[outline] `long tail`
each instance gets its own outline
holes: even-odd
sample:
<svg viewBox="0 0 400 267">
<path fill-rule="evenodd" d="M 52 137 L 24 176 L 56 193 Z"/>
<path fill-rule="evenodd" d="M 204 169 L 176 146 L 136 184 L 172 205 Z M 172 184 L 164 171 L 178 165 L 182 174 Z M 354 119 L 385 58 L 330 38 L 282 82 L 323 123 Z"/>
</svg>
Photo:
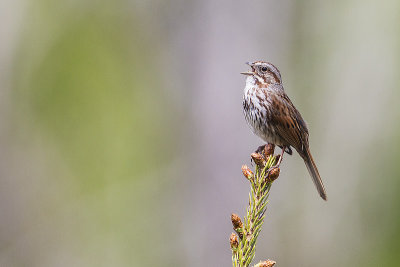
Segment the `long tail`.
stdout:
<svg viewBox="0 0 400 267">
<path fill-rule="evenodd" d="M 304 161 L 309 172 L 318 191 L 323 200 L 327 200 L 327 197 L 325 189 L 321 178 L 316 165 L 314 161 L 310 152 L 309 148 L 307 148 L 306 151 L 305 155 L 303 157 Z"/>
</svg>

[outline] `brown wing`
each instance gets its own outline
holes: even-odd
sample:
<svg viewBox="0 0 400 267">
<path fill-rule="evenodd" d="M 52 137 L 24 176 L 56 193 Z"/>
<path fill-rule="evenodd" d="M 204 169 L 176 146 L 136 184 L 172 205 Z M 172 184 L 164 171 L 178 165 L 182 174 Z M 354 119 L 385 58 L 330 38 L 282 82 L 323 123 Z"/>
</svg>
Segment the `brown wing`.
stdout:
<svg viewBox="0 0 400 267">
<path fill-rule="evenodd" d="M 308 130 L 306 125 L 300 114 L 294 106 L 293 104 L 285 93 L 274 93 L 271 97 L 272 112 L 271 116 L 271 120 L 275 126 L 276 132 L 287 144 L 293 146 L 298 152 L 303 159 L 318 191 L 321 197 L 325 200 L 327 199 L 326 191 L 316 165 L 310 153 L 308 139 Z"/>
<path fill-rule="evenodd" d="M 298 151 L 300 155 L 303 155 L 307 146 L 308 148 L 308 130 L 306 125 L 300 114 L 286 94 L 284 93 L 279 94 L 275 93 L 275 94 L 270 95 L 271 99 L 272 110 L 271 115 L 271 121 L 274 126 L 275 124 L 276 133 L 289 145 L 294 147 Z"/>
</svg>

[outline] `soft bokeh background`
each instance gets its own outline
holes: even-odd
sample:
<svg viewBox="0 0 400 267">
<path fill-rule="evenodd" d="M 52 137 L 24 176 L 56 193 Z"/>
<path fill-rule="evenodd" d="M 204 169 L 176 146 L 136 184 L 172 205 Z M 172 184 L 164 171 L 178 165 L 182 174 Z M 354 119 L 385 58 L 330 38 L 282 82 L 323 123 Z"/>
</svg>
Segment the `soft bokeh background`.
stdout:
<svg viewBox="0 0 400 267">
<path fill-rule="evenodd" d="M 245 78 L 238 73 L 247 70 L 244 61 L 262 59 L 270 61 L 280 68 L 286 90 L 309 124 L 311 148 L 328 191 L 328 203 L 320 199 L 299 156 L 285 157 L 281 175 L 273 186 L 266 221 L 258 242 L 256 261 L 267 258 L 275 259 L 279 266 L 396 266 L 400 259 L 400 178 L 400 125 L 399 87 L 400 55 L 400 1 L 318 1 L 314 0 L 296 1 L 224 1 L 136 0 L 96 1 L 2 0 L 0 7 L 0 266 L 231 266 L 231 256 L 228 239 L 231 232 L 230 212 L 244 213 L 249 188 L 240 171 L 241 164 L 249 164 L 249 153 L 262 143 L 246 126 L 241 109 L 241 101 Z"/>
</svg>

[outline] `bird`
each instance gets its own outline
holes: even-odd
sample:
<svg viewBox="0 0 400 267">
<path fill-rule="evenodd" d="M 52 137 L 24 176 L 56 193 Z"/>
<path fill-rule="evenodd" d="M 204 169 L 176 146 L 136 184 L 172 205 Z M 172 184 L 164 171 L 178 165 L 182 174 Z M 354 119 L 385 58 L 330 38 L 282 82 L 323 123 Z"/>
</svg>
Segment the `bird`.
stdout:
<svg viewBox="0 0 400 267">
<path fill-rule="evenodd" d="M 318 170 L 310 151 L 309 144 L 309 132 L 307 126 L 300 113 L 296 108 L 285 92 L 282 82 L 280 71 L 271 63 L 263 61 L 246 62 L 251 68 L 251 70 L 240 73 L 247 76 L 243 99 L 243 110 L 245 119 L 254 134 L 261 138 L 265 142 L 279 146 L 282 150 L 281 154 L 276 167 L 278 167 L 282 161 L 284 153 L 292 154 L 292 147 L 296 150 L 303 160 L 314 183 L 322 199 L 327 200 L 327 194 Z"/>
</svg>

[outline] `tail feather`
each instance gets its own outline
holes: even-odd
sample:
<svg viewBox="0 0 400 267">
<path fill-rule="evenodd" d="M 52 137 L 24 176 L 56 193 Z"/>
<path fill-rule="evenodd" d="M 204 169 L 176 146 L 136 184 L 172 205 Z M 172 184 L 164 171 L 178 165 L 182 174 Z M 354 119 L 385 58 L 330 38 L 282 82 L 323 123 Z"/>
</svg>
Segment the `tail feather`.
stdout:
<svg viewBox="0 0 400 267">
<path fill-rule="evenodd" d="M 317 189 L 321 197 L 325 200 L 327 200 L 327 197 L 325 189 L 321 178 L 315 163 L 310 152 L 309 148 L 307 148 L 306 151 L 305 155 L 303 157 L 305 163 L 308 170 Z"/>
</svg>

